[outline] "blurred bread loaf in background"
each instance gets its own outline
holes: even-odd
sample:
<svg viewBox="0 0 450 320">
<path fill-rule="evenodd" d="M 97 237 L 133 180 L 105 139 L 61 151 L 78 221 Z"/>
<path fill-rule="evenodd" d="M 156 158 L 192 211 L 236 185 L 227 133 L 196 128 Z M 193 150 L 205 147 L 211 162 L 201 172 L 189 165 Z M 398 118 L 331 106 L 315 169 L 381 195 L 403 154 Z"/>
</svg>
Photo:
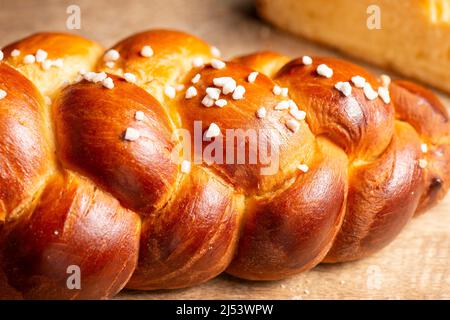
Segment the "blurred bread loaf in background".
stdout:
<svg viewBox="0 0 450 320">
<path fill-rule="evenodd" d="M 280 28 L 304 37 L 333 47 L 353 56 L 386 68 L 392 69 L 406 76 L 415 78 L 450 93 L 450 0 L 290 0 L 257 0 L 257 10 L 263 18 Z"/>
</svg>

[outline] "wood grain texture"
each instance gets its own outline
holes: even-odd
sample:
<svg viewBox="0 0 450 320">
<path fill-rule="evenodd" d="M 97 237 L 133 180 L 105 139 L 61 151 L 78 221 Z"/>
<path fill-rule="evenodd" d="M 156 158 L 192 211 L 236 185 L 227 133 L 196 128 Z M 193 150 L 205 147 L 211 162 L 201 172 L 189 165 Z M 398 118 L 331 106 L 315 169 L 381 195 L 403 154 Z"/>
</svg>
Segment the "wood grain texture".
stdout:
<svg viewBox="0 0 450 320">
<path fill-rule="evenodd" d="M 444 201 L 424 215 L 415 218 L 392 244 L 373 256 L 356 262 L 332 265 L 321 265 L 313 270 L 282 281 L 272 282 L 250 282 L 223 275 L 203 285 L 183 290 L 150 292 L 128 291 L 122 292 L 116 299 L 379 299 L 450 299 L 450 195 Z M 141 0 L 99 0 L 95 1 L 77 0 L 81 10 L 81 29 L 75 33 L 98 41 L 106 47 L 135 32 L 160 27 L 179 29 L 196 35 L 221 48 L 224 56 L 230 58 L 234 56 L 259 50 L 276 50 L 293 57 L 303 55 L 322 55 L 343 57 L 337 53 L 271 28 L 255 17 L 251 0 L 230 0 L 226 1 L 206 0 L 155 0 L 151 1 Z M 0 47 L 35 32 L 47 30 L 66 31 L 67 8 L 73 1 L 44 0 L 40 1 L 26 0 L 16 1 L 0 0 Z M 386 72 L 355 61 L 377 74 Z M 450 105 L 450 96 L 440 95 L 448 109 Z"/>
</svg>

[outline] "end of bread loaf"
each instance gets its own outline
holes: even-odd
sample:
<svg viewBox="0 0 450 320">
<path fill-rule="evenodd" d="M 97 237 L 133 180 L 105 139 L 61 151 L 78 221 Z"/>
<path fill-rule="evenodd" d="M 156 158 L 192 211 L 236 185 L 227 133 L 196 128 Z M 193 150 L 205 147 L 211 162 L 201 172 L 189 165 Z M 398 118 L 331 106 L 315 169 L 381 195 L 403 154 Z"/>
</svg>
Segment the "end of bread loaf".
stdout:
<svg viewBox="0 0 450 320">
<path fill-rule="evenodd" d="M 103 52 L 103 48 L 96 43 L 76 35 L 63 33 L 47 33 L 38 33 L 25 38 L 11 44 L 2 49 L 5 57 L 4 61 L 18 70 L 28 78 L 34 82 L 44 96 L 53 97 L 57 90 L 63 86 L 76 80 L 79 75 L 80 70 L 88 70 L 92 69 Z"/>
<path fill-rule="evenodd" d="M 381 0 L 374 3 L 369 0 L 356 1 L 350 0 L 339 0 L 335 1 L 319 0 L 257 0 L 258 13 L 265 19 L 279 28 L 340 50 L 350 55 L 386 68 L 390 68 L 404 75 L 432 85 L 450 93 L 450 49 L 448 45 L 450 41 L 450 6 L 448 0 L 422 0 L 400 1 Z M 375 17 L 378 22 L 377 27 L 372 26 L 371 22 Z"/>
</svg>

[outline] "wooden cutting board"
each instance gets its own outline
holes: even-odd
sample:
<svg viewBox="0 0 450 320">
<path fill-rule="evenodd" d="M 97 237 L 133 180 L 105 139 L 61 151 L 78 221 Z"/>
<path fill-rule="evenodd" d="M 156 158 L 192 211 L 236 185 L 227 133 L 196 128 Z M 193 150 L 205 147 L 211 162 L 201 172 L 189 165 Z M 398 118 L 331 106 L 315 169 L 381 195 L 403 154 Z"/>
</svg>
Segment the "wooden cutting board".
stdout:
<svg viewBox="0 0 450 320">
<path fill-rule="evenodd" d="M 221 276 L 205 284 L 192 288 L 172 291 L 142 292 L 124 291 L 117 299 L 333 299 L 450 299 L 450 195 L 441 203 L 425 215 L 414 219 L 394 242 L 378 254 L 357 262 L 332 265 L 321 265 L 313 270 L 282 281 L 257 283 L 239 280 L 226 275 Z M 251 0 L 189 0 L 126 0 L 77 0 L 81 10 L 81 30 L 75 32 L 98 41 L 107 47 L 116 41 L 135 32 L 158 27 L 180 29 L 197 35 L 222 49 L 224 56 L 229 57 L 258 50 L 275 50 L 292 56 L 309 55 L 323 55 L 340 56 L 339 54 L 273 29 L 262 22 L 255 16 Z M 35 0 L 8 1 L 0 0 L 0 47 L 34 32 L 46 30 L 66 31 L 67 8 L 73 1 Z M 362 64 L 376 73 L 388 72 Z M 447 106 L 450 106 L 450 97 L 441 95 Z"/>
</svg>

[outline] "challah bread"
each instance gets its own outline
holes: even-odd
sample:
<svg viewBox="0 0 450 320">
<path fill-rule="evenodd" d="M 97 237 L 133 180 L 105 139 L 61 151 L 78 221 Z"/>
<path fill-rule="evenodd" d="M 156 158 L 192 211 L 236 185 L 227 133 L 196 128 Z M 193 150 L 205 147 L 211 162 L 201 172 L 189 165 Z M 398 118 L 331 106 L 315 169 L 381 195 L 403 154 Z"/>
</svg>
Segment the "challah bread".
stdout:
<svg viewBox="0 0 450 320">
<path fill-rule="evenodd" d="M 377 251 L 393 240 L 413 215 L 428 208 L 444 196 L 449 186 L 450 170 L 450 136 L 447 110 L 431 92 L 410 82 L 396 81 L 389 86 L 360 67 L 333 58 L 305 57 L 294 59 L 272 52 L 256 53 L 225 62 L 217 58 L 217 50 L 196 37 L 175 31 L 152 30 L 129 37 L 102 54 L 100 45 L 73 35 L 39 34 L 24 39 L 6 47 L 0 71 L 0 132 L 3 137 L 0 146 L 0 295 L 4 298 L 63 299 L 95 299 L 112 297 L 124 287 L 143 290 L 180 288 L 204 282 L 225 271 L 240 278 L 256 280 L 279 279 L 312 268 L 320 262 L 338 262 L 358 259 Z M 277 150 L 278 169 L 268 174 L 261 173 L 267 163 L 259 159 L 256 163 L 216 161 L 218 157 L 237 154 L 239 145 L 227 131 L 233 129 L 262 132 L 261 137 L 271 150 Z M 183 139 L 179 134 L 182 128 L 193 148 L 191 158 L 176 153 Z M 80 269 L 81 288 L 72 288 L 66 284 L 73 266 Z M 259 147 L 244 139 L 246 160 Z M 221 141 L 225 147 L 211 152 L 211 145 Z M 204 142 L 196 149 L 198 138 Z M 202 162 L 192 159 L 200 155 Z"/>
</svg>

